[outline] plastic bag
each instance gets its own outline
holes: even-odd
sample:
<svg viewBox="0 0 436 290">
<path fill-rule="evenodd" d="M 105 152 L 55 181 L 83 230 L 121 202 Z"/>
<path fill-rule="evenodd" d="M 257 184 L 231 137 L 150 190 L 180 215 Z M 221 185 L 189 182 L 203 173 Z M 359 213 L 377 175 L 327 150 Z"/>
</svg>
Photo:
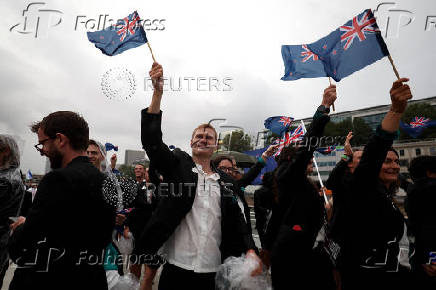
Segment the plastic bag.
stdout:
<svg viewBox="0 0 436 290">
<path fill-rule="evenodd" d="M 134 240 L 133 236 L 131 232 L 129 232 L 127 238 L 124 237 L 124 235 L 119 236 L 119 238 L 114 237 L 113 241 L 119 250 L 121 254 L 126 255 L 128 255 L 132 253 L 134 246 Z"/>
<path fill-rule="evenodd" d="M 271 290 L 272 288 L 270 278 L 265 270 L 259 275 L 252 277 L 251 272 L 257 267 L 258 263 L 254 258 L 248 256 L 246 257 L 244 253 L 241 257 L 230 257 L 226 259 L 217 272 L 215 279 L 216 289 L 223 290 Z"/>
<path fill-rule="evenodd" d="M 123 276 L 120 276 L 116 270 L 112 270 L 110 271 L 106 271 L 106 273 L 108 284 L 108 289 L 111 290 L 135 290 L 139 289 L 140 284 L 138 279 L 131 273 L 129 273 Z"/>
</svg>

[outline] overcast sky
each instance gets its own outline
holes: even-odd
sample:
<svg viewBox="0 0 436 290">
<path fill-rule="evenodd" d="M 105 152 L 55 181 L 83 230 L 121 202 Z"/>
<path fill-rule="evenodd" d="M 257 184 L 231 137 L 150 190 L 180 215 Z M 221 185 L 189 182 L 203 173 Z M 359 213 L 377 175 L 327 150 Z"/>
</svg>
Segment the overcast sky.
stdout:
<svg viewBox="0 0 436 290">
<path fill-rule="evenodd" d="M 119 163 L 124 162 L 124 149 L 140 149 L 140 111 L 150 103 L 152 92 L 144 89 L 144 79 L 153 63 L 150 53 L 145 45 L 112 57 L 105 56 L 87 40 L 85 24 L 79 22 L 75 31 L 77 16 L 81 22 L 107 14 L 112 19 L 122 18 L 136 9 L 142 19 L 165 19 L 159 24 L 155 22 L 160 30 L 146 32 L 157 61 L 163 65 L 165 76 L 183 84 L 181 91 L 166 91 L 162 102 L 164 142 L 189 150 L 190 131 L 198 124 L 214 118 L 226 118 L 228 124 L 240 126 L 251 132 L 263 130 L 263 120 L 272 115 L 287 115 L 299 118 L 311 116 L 320 102 L 323 89 L 329 84 L 326 78 L 306 79 L 290 82 L 280 81 L 284 71 L 280 50 L 282 44 L 300 44 L 313 42 L 326 35 L 367 8 L 376 9 L 382 1 L 233 1 L 91 1 L 47 1 L 37 8 L 56 10 L 63 13 L 39 11 L 28 12 L 28 25 L 24 31 L 22 11 L 32 2 L 19 0 L 1 0 L 0 19 L 1 94 L 0 101 L 0 132 L 18 136 L 22 150 L 21 167 L 24 173 L 29 169 L 34 173 L 44 173 L 45 160 L 32 148 L 38 139 L 27 127 L 53 111 L 68 110 L 79 112 L 89 123 L 91 137 L 103 142 L 112 142 L 120 147 Z M 410 78 L 415 100 L 436 95 L 436 84 L 434 70 L 436 62 L 436 24 L 426 24 L 428 16 L 436 15 L 436 0 L 414 1 L 409 0 L 381 6 L 377 14 L 379 25 L 386 36 L 385 23 L 390 16 L 390 23 L 385 40 L 401 75 Z M 389 90 L 395 77 L 388 59 L 384 59 L 342 80 L 338 85 L 337 112 L 389 103 Z M 103 94 L 101 87 L 102 75 L 114 67 L 129 69 L 136 78 L 136 93 L 126 100 L 112 100 Z M 206 89 L 209 78 L 218 78 L 220 91 L 198 91 L 196 81 L 188 92 L 186 77 L 207 78 L 201 88 Z M 39 14 L 40 18 L 39 37 L 34 37 L 35 25 L 30 24 Z M 227 82 L 232 89 L 222 83 L 225 78 L 231 78 Z M 392 10 L 408 10 L 399 17 L 400 12 Z M 398 21 L 401 26 L 396 34 Z M 61 23 L 54 26 L 61 17 Z"/>
</svg>

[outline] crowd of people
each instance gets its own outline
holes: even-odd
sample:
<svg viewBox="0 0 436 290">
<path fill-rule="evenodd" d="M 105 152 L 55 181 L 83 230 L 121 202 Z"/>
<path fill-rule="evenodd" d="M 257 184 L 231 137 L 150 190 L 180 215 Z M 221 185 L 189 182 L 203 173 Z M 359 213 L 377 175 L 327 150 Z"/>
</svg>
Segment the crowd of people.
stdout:
<svg viewBox="0 0 436 290">
<path fill-rule="evenodd" d="M 105 148 L 99 141 L 89 138 L 88 124 L 79 114 L 67 111 L 53 112 L 32 125 L 31 129 L 37 136 L 36 150 L 49 159 L 52 170 L 44 176 L 36 188 L 26 191 L 22 179 L 18 146 L 12 137 L 0 134 L 0 252 L 1 282 L 11 260 L 17 265 L 9 289 L 119 289 L 120 277 L 128 276 L 141 282 L 135 285 L 143 290 L 152 289 L 157 271 L 161 267 L 158 289 L 216 289 L 216 274 L 227 258 L 244 256 L 256 263 L 251 277 L 271 274 L 272 289 L 436 289 L 436 212 L 433 208 L 436 200 L 436 156 L 421 156 L 414 159 L 409 169 L 412 180 L 400 182 L 407 192 L 406 219 L 392 198 L 400 185 L 399 172 L 399 157 L 392 145 L 398 134 L 400 120 L 412 96 L 406 77 L 395 81 L 390 92 L 391 108 L 373 135 L 362 149 L 351 148 L 352 132 L 347 136 L 344 155 L 330 175 L 325 187 L 321 187 L 308 176 L 313 170 L 313 156 L 317 146 L 310 142 L 305 145 L 293 144 L 284 148 L 276 158 L 278 167 L 264 175 L 262 187 L 254 193 L 254 210 L 261 247 L 257 248 L 253 238 L 249 207 L 243 191 L 259 174 L 269 158 L 276 152 L 278 145 L 271 145 L 245 175 L 237 170 L 235 160 L 230 156 L 212 157 L 218 146 L 217 133 L 212 124 L 201 124 L 193 130 L 190 143 L 191 155 L 177 148 L 170 148 L 163 142 L 161 101 L 163 94 L 163 68 L 155 62 L 150 71 L 154 89 L 150 105 L 141 111 L 141 141 L 151 165 L 137 164 L 134 169 L 136 181 L 127 181 L 115 167 L 117 156 L 113 154 L 108 165 Z M 308 140 L 320 139 L 330 119 L 329 112 L 336 99 L 336 86 L 331 84 L 324 92 L 305 136 Z M 333 192 L 331 200 L 323 197 L 327 189 Z"/>
</svg>

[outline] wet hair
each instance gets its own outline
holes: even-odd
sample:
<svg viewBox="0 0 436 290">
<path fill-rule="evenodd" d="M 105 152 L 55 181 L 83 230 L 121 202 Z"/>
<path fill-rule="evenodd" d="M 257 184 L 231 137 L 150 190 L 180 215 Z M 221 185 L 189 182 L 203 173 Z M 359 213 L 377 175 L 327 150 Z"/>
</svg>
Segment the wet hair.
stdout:
<svg viewBox="0 0 436 290">
<path fill-rule="evenodd" d="M 427 171 L 429 171 L 433 173 L 436 173 L 436 156 L 421 156 L 414 158 L 411 162 L 409 168 L 409 172 L 411 177 L 414 181 L 416 180 L 427 176 Z"/>
<path fill-rule="evenodd" d="M 64 134 L 69 140 L 72 149 L 77 150 L 86 150 L 88 146 L 89 136 L 89 128 L 87 123 L 82 116 L 74 112 L 68 111 L 58 111 L 50 114 L 43 118 L 42 121 L 37 122 L 31 125 L 31 131 L 35 133 L 40 129 L 50 138 L 55 138 L 57 133 Z"/>
<path fill-rule="evenodd" d="M 205 123 L 198 126 L 198 127 L 193 130 L 191 139 L 193 138 L 197 130 L 201 129 L 205 129 L 204 130 L 208 128 L 212 129 L 215 135 L 215 139 L 217 140 L 218 136 L 217 138 L 217 133 L 214 127 L 208 123 Z"/>
<path fill-rule="evenodd" d="M 297 151 L 298 147 L 292 146 L 287 146 L 282 149 L 279 155 L 275 157 L 275 161 L 276 161 L 278 166 L 280 166 L 281 163 L 286 162 L 292 159 Z"/>
<path fill-rule="evenodd" d="M 141 163 L 136 163 L 135 165 L 134 163 L 134 168 L 138 165 L 142 166 L 145 171 L 147 169 L 145 165 Z"/>
<path fill-rule="evenodd" d="M 391 151 L 395 153 L 398 158 L 399 158 L 399 155 L 397 151 L 392 147 L 391 146 L 389 150 L 388 151 L 388 152 Z"/>
<path fill-rule="evenodd" d="M 220 162 L 224 160 L 228 160 L 233 166 L 232 158 L 230 156 L 224 155 L 219 155 L 221 156 L 217 156 L 212 162 L 215 167 L 218 167 Z"/>
<path fill-rule="evenodd" d="M 101 143 L 97 141 L 96 141 L 93 139 L 89 139 L 88 146 L 92 145 L 97 147 L 97 148 L 100 152 L 103 157 L 106 158 L 107 154 L 107 152 L 105 146 Z"/>
<path fill-rule="evenodd" d="M 9 154 L 3 159 L 1 163 L 3 165 L 7 165 L 9 169 L 9 167 L 19 167 L 20 165 L 20 154 L 18 146 L 14 138 L 8 135 L 2 135 L 1 133 L 0 138 L 0 152 L 4 151 L 9 150 Z"/>
</svg>

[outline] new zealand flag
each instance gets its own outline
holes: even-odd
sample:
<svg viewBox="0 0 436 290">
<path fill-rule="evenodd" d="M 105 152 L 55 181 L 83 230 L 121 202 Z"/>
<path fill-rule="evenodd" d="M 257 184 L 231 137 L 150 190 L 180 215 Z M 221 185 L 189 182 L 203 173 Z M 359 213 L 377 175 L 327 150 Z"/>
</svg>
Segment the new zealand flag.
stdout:
<svg viewBox="0 0 436 290">
<path fill-rule="evenodd" d="M 91 42 L 105 54 L 111 56 L 119 54 L 129 49 L 134 48 L 147 43 L 146 35 L 141 23 L 140 17 L 135 10 L 132 14 L 122 19 L 118 20 L 117 24 L 100 31 L 91 32 L 87 32 L 88 39 Z"/>
</svg>

